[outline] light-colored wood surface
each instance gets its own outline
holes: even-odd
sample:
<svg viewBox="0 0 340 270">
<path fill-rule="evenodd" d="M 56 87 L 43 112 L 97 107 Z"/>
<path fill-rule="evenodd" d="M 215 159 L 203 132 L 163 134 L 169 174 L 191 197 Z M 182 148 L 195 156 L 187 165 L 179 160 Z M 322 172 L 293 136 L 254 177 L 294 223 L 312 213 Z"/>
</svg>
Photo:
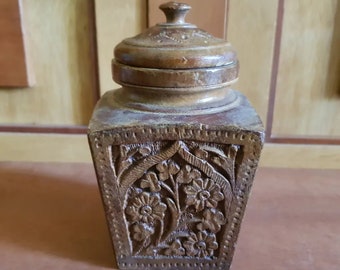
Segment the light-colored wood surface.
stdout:
<svg viewBox="0 0 340 270">
<path fill-rule="evenodd" d="M 21 161 L 44 162 L 85 162 L 90 163 L 92 161 L 86 135 L 62 135 L 50 134 L 0 133 L 0 161 Z"/>
<path fill-rule="evenodd" d="M 264 147 L 261 157 L 260 164 L 262 166 L 269 167 L 292 168 L 326 169 L 340 169 L 340 145 L 319 145 L 297 144 L 279 144 L 267 143 Z"/>
<path fill-rule="evenodd" d="M 101 94 L 109 90 L 121 87 L 113 81 L 111 73 L 111 60 L 113 57 L 113 48 L 124 39 L 138 34 L 146 28 L 146 0 L 95 0 L 96 21 L 97 31 L 97 40 L 98 54 L 99 70 L 100 90 Z"/>
<path fill-rule="evenodd" d="M 37 82 L 34 88 L 26 89 L 0 89 L 0 123 L 11 124 L 86 124 L 92 111 L 92 77 L 94 68 L 90 60 L 89 29 L 89 0 L 68 0 L 56 1 L 34 0 L 23 0 L 23 20 L 27 33 L 29 50 Z M 275 100 L 274 135 L 293 135 L 311 136 L 323 132 L 326 137 L 339 136 L 339 90 L 336 86 L 339 82 L 339 1 L 313 2 L 286 0 L 284 24 L 277 95 Z M 235 87 L 247 95 L 261 116 L 265 121 L 268 107 L 268 96 L 271 73 L 278 1 L 265 0 L 251 1 L 230 0 L 228 39 L 238 52 L 241 63 L 240 80 Z M 100 84 L 102 93 L 117 86 L 112 82 L 110 63 L 114 46 L 124 38 L 138 34 L 146 27 L 146 0 L 95 0 Z M 91 162 L 90 154 L 85 135 L 58 135 L 1 133 L 0 138 L 0 160 L 28 161 Z M 265 144 L 260 166 L 302 168 L 340 168 L 340 145 L 313 145 Z M 324 88 L 309 87 L 312 81 Z M 292 103 L 292 97 L 296 97 L 296 102 Z"/>
<path fill-rule="evenodd" d="M 340 25 L 339 21 L 340 11 L 340 2 L 336 0 L 319 1 L 299 0 L 286 0 L 284 17 L 278 80 L 274 110 L 273 137 L 285 137 L 290 136 L 340 138 Z"/>
<path fill-rule="evenodd" d="M 92 163 L 92 161 L 86 135 L 25 134 L 11 133 L 0 133 L 0 161 L 53 162 L 81 162 Z M 281 144 L 265 144 L 260 161 L 260 166 L 265 167 L 298 168 L 331 169 L 340 169 L 340 146 L 336 145 L 303 145 Z"/>
<path fill-rule="evenodd" d="M 192 7 L 187 16 L 185 21 L 191 23 L 217 37 L 221 38 L 225 38 L 226 28 L 226 20 L 227 4 L 227 0 L 213 0 L 207 1 L 187 0 L 182 2 L 184 2 Z M 150 27 L 162 22 L 166 21 L 164 14 L 159 8 L 160 5 L 164 3 L 169 2 L 168 0 L 148 0 L 148 24 Z"/>
<path fill-rule="evenodd" d="M 275 36 L 278 1 L 266 0 L 245 0 L 241 1 L 237 0 L 230 0 L 227 36 L 228 39 L 237 51 L 240 62 L 240 77 L 239 82 L 233 87 L 239 90 L 247 96 L 265 123 L 267 115 L 273 54 Z"/>
<path fill-rule="evenodd" d="M 23 163 L 0 163 L 0 217 L 0 268 L 4 270 L 23 269 L 30 270 L 45 269 L 62 270 L 66 269 L 83 270 L 116 269 L 113 250 L 111 246 L 93 167 L 89 164 Z M 258 170 L 242 226 L 232 268 L 236 270 L 309 270 L 319 269 L 338 270 L 340 263 L 340 211 L 338 206 L 340 202 L 340 183 L 338 178 L 340 171 L 271 169 L 263 168 Z"/>
<path fill-rule="evenodd" d="M 65 124 L 87 124 L 93 108 L 93 80 L 94 68 L 91 58 L 91 51 L 89 39 L 90 19 L 90 0 L 64 0 L 60 1 L 32 0 L 22 0 L 23 20 L 27 34 L 28 53 L 31 57 L 36 82 L 34 87 L 27 89 L 0 89 L 0 124 L 47 124 L 52 125 Z"/>
<path fill-rule="evenodd" d="M 20 0 L 2 0 L 0 3 L 0 87 L 25 87 L 31 85 L 33 82 L 33 72 L 29 69 L 28 58 L 25 51 L 24 32 L 23 26 L 21 22 Z"/>
</svg>

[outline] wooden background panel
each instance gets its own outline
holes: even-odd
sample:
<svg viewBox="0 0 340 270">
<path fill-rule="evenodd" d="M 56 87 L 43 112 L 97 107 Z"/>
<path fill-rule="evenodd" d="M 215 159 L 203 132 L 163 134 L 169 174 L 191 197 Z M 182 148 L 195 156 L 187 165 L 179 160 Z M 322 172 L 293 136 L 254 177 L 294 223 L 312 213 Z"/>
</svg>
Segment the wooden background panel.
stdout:
<svg viewBox="0 0 340 270">
<path fill-rule="evenodd" d="M 230 0 L 229 5 L 229 13 L 227 35 L 228 39 L 237 51 L 240 62 L 240 79 L 234 88 L 239 90 L 247 96 L 265 123 L 267 114 L 273 55 L 278 5 L 278 1 L 268 0 L 245 0 L 241 1 L 237 0 Z"/>
<path fill-rule="evenodd" d="M 33 82 L 32 70 L 29 69 L 28 62 L 28 58 L 25 51 L 24 34 L 23 26 L 21 22 L 20 0 L 1 0 L 0 3 L 0 87 L 26 87 L 32 84 Z"/>
<path fill-rule="evenodd" d="M 329 71 L 327 80 L 326 85 L 326 90 L 329 97 L 333 99 L 336 98 L 340 99 L 340 1 L 338 0 L 337 5 L 334 22 L 334 25 L 331 46 L 329 64 L 328 71 Z"/>
<path fill-rule="evenodd" d="M 85 134 L 79 135 L 59 134 L 61 135 L 54 134 L 14 133 L 0 133 L 0 140 L 1 144 L 0 151 L 0 161 L 12 161 L 35 162 L 50 162 L 48 161 L 57 162 L 74 163 L 84 162 L 88 163 L 92 162 L 91 155 L 88 143 L 87 137 Z"/>
<path fill-rule="evenodd" d="M 207 31 L 211 34 L 217 37 L 225 38 L 226 26 L 227 0 L 212 0 L 208 1 L 202 0 L 186 0 L 182 2 L 184 2 L 191 6 L 192 8 L 186 17 L 186 21 L 196 25 L 200 28 Z M 159 9 L 159 6 L 164 3 L 169 2 L 168 0 L 148 0 L 148 25 L 153 26 L 158 23 L 164 22 L 166 21 L 164 13 Z"/>
<path fill-rule="evenodd" d="M 284 17 L 278 77 L 274 110 L 272 137 L 322 137 L 331 138 L 340 137 L 340 89 L 339 56 L 340 52 L 339 33 L 340 29 L 339 18 L 340 1 L 336 0 L 320 1 L 299 0 L 286 0 Z"/>
<path fill-rule="evenodd" d="M 97 33 L 97 43 L 99 68 L 100 90 L 101 94 L 114 88 L 120 87 L 119 85 L 113 82 L 111 72 L 111 60 L 113 57 L 113 48 L 124 39 L 138 34 L 146 28 L 146 0 L 95 0 L 96 21 Z"/>
<path fill-rule="evenodd" d="M 90 0 L 65 0 L 59 1 L 47 0 L 23 0 L 23 20 L 27 33 L 27 41 L 30 55 L 35 73 L 36 85 L 29 89 L 0 89 L 0 123 L 7 124 L 17 124 L 82 125 L 87 124 L 93 108 L 94 98 L 94 74 L 95 64 L 93 60 L 90 41 L 91 15 L 93 11 Z"/>
<path fill-rule="evenodd" d="M 79 162 L 92 163 L 92 161 L 86 135 L 81 135 L 29 134 L 7 133 L 0 133 L 0 140 L 1 144 L 0 151 L 0 161 L 47 162 Z M 266 143 L 260 158 L 260 167 L 300 168 L 329 169 L 340 169 L 340 145 L 302 145 L 278 144 Z"/>
</svg>

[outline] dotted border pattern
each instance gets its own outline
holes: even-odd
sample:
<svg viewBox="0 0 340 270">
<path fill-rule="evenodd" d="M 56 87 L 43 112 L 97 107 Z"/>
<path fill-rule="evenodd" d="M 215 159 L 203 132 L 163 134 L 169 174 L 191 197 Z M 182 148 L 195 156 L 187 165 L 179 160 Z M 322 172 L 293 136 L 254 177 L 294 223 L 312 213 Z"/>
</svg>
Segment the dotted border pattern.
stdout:
<svg viewBox="0 0 340 270">
<path fill-rule="evenodd" d="M 100 189 L 102 199 L 104 206 L 105 213 L 111 237 L 112 243 L 116 252 L 116 258 L 118 262 L 118 250 L 121 255 L 119 256 L 130 256 L 129 251 L 123 242 L 123 237 L 124 233 L 123 230 L 123 226 L 120 225 L 123 220 L 119 220 L 119 213 L 116 208 L 122 209 L 118 196 L 114 196 L 114 194 L 119 194 L 118 187 L 115 181 L 115 177 L 112 177 L 112 171 L 113 169 L 110 165 L 111 163 L 109 159 L 110 157 L 108 153 L 108 147 L 105 143 L 105 136 L 96 137 L 92 140 L 90 135 L 89 138 L 91 144 L 91 148 L 94 159 L 98 182 Z"/>
<path fill-rule="evenodd" d="M 128 129 L 119 129 L 99 131 L 89 135 L 90 142 L 94 138 L 91 146 L 95 161 L 98 160 L 98 164 L 96 164 L 98 182 L 101 187 L 103 200 L 106 207 L 105 212 L 111 214 L 108 221 L 113 243 L 115 248 L 118 266 L 122 269 L 137 269 L 145 267 L 162 268 L 184 267 L 186 268 L 208 267 L 223 270 L 230 266 L 233 255 L 236 242 L 252 182 L 257 166 L 259 155 L 255 148 L 261 149 L 263 144 L 263 135 L 259 133 L 237 129 L 231 131 L 199 129 L 178 127 L 140 128 L 135 127 L 134 130 Z M 246 159 L 244 159 L 237 179 L 241 179 L 236 197 L 237 201 L 235 209 L 230 210 L 233 214 L 231 222 L 226 231 L 224 239 L 222 240 L 223 246 L 221 254 L 217 260 L 206 262 L 192 262 L 194 259 L 189 259 L 191 262 L 182 263 L 176 262 L 171 262 L 167 263 L 154 261 L 153 263 L 133 262 L 124 262 L 124 258 L 145 261 L 149 259 L 145 258 L 135 258 L 130 254 L 126 254 L 127 249 L 123 242 L 122 227 L 120 223 L 123 220 L 118 220 L 113 210 L 117 204 L 117 197 L 112 196 L 113 192 L 109 187 L 113 185 L 119 195 L 118 184 L 113 182 L 111 178 L 112 170 L 107 152 L 108 146 L 133 143 L 151 142 L 157 140 L 195 140 L 207 142 L 244 145 Z M 127 236 L 126 243 L 128 243 Z"/>
<path fill-rule="evenodd" d="M 119 269 L 150 269 L 154 268 L 159 269 L 161 268 L 166 269 L 168 268 L 173 269 L 182 269 L 178 267 L 182 267 L 184 269 L 196 269 L 194 270 L 201 269 L 228 269 L 229 265 L 225 264 L 224 262 L 223 266 L 221 262 L 217 262 L 211 261 L 213 262 L 171 262 L 149 263 L 138 263 L 120 262 L 119 261 L 118 266 L 122 268 Z M 193 259 L 189 259 L 187 260 L 191 260 Z"/>
<path fill-rule="evenodd" d="M 221 256 L 222 260 L 232 261 L 232 259 L 236 244 L 241 225 L 249 195 L 250 189 L 253 182 L 254 177 L 258 162 L 254 159 L 248 159 L 242 164 L 244 169 L 239 170 L 241 171 L 240 176 L 236 179 L 241 179 L 237 188 L 238 192 L 235 197 L 236 197 L 236 202 L 233 209 L 231 209 L 231 213 L 233 213 L 231 218 L 232 222 L 228 226 L 227 232 L 223 241 L 223 252 Z M 259 156 L 255 153 L 254 157 Z"/>
</svg>

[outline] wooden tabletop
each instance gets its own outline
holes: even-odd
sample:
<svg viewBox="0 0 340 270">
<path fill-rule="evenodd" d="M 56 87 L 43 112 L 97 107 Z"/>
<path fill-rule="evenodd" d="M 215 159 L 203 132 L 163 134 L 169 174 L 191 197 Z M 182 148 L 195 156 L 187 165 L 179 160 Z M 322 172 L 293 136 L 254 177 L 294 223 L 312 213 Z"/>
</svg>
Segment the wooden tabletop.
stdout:
<svg viewBox="0 0 340 270">
<path fill-rule="evenodd" d="M 115 269 L 114 257 L 92 165 L 88 164 L 0 163 L 0 270 L 25 269 L 53 269 Z M 340 270 L 340 171 L 276 169 L 259 168 L 242 227 L 232 268 L 234 270 L 324 270 Z"/>
</svg>

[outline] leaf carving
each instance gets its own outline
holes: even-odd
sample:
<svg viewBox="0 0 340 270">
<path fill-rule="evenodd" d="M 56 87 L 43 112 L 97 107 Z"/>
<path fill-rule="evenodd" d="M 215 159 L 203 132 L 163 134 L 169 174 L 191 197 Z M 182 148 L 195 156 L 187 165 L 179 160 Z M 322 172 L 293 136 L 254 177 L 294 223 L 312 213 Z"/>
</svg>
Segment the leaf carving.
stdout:
<svg viewBox="0 0 340 270">
<path fill-rule="evenodd" d="M 145 171 L 149 169 L 151 167 L 171 157 L 176 154 L 180 147 L 180 143 L 181 142 L 177 141 L 167 149 L 158 154 L 150 156 L 147 157 L 137 163 L 136 164 L 125 171 L 119 176 L 118 177 L 118 181 L 120 182 L 121 194 L 125 194 L 127 190 L 133 183 L 144 175 Z"/>
</svg>

